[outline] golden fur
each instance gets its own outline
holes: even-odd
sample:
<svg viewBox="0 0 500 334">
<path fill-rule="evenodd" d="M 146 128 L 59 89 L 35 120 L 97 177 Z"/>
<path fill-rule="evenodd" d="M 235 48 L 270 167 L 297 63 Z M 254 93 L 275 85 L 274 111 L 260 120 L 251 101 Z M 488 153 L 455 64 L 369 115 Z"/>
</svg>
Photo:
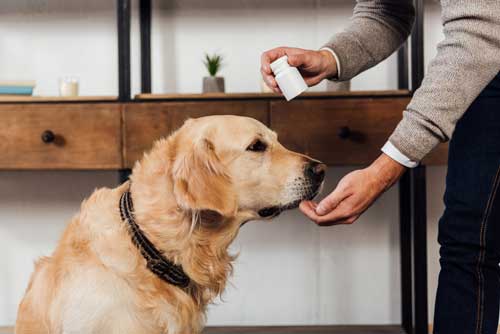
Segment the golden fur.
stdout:
<svg viewBox="0 0 500 334">
<path fill-rule="evenodd" d="M 200 333 L 203 325 L 206 306 L 223 291 L 232 269 L 233 256 L 228 253 L 228 247 L 236 236 L 241 225 L 250 220 L 260 219 L 259 210 L 271 206 L 287 208 L 289 204 L 314 195 L 319 187 L 304 176 L 304 167 L 313 160 L 304 156 L 287 150 L 278 143 L 276 135 L 261 123 L 249 118 L 230 116 L 212 116 L 189 121 L 168 138 L 156 142 L 151 152 L 135 165 L 130 182 L 113 189 L 98 189 L 82 203 L 80 211 L 70 222 L 52 256 L 38 260 L 24 297 L 19 307 L 16 329 L 17 334 L 109 333 L 160 334 Z M 118 203 L 121 195 L 129 186 L 133 198 L 136 221 L 147 236 L 166 257 L 183 267 L 193 283 L 185 290 L 165 283 L 146 268 L 145 261 L 129 236 L 125 223 L 121 221 Z M 266 152 L 253 152 L 246 148 L 258 139 L 267 144 Z"/>
</svg>

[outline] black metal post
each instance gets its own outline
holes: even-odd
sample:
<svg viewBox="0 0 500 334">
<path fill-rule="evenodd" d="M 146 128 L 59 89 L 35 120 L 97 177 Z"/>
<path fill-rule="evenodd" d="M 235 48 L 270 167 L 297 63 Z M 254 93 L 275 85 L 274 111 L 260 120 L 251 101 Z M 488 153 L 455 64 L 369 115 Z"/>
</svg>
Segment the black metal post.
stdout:
<svg viewBox="0 0 500 334">
<path fill-rule="evenodd" d="M 131 87 L 130 82 L 131 78 L 130 61 L 130 32 L 131 10 L 131 0 L 117 0 L 117 22 L 118 44 L 118 82 L 119 88 L 118 97 L 120 102 L 125 102 L 130 100 L 131 92 Z"/>
<path fill-rule="evenodd" d="M 408 41 L 406 41 L 401 47 L 398 51 L 398 63 L 397 61 L 398 66 L 397 71 L 398 69 L 398 88 L 401 89 L 409 89 L 409 82 L 408 51 L 409 53 Z"/>
<path fill-rule="evenodd" d="M 410 173 L 406 172 L 399 182 L 400 223 L 400 245 L 401 267 L 401 306 L 402 326 L 406 334 L 407 333 L 412 333 L 413 329 L 413 281 L 412 258 L 412 236 L 411 219 L 412 215 L 411 208 L 411 190 Z"/>
<path fill-rule="evenodd" d="M 151 0 L 140 0 L 140 33 L 141 55 L 141 93 L 151 93 L 152 88 L 151 87 L 151 21 L 152 13 Z"/>
<path fill-rule="evenodd" d="M 401 255 L 402 301 L 402 326 L 406 333 L 417 334 L 428 334 L 428 308 L 427 285 L 427 217 L 426 194 L 426 168 L 422 165 L 408 171 L 400 181 L 400 213 Z M 423 25 L 424 5 L 423 0 L 414 0 L 416 18 L 411 37 L 411 90 L 415 91 L 421 85 L 424 75 L 424 52 Z M 401 50 L 398 59 L 398 68 L 404 71 L 405 54 Z M 400 88 L 404 87 L 405 77 L 405 73 L 399 73 Z"/>
<path fill-rule="evenodd" d="M 414 292 L 414 334 L 420 334 L 428 333 L 428 318 L 427 273 L 427 223 L 426 190 L 426 171 L 425 166 L 420 166 L 410 171 L 412 192 L 413 197 L 412 204 L 413 252 Z M 412 90 L 414 91 L 420 87 L 424 77 L 424 0 L 414 0 L 416 16 L 415 25 L 411 36 L 412 46 Z"/>
<path fill-rule="evenodd" d="M 411 195 L 410 178 L 409 173 L 405 173 L 399 183 L 400 224 L 400 231 L 401 283 L 401 311 L 402 327 L 405 333 L 412 333 L 413 325 L 413 287 L 412 252 L 411 210 Z M 398 81 L 398 89 L 409 89 L 409 43 L 407 40 L 398 51 L 397 61 Z"/>
<path fill-rule="evenodd" d="M 131 0 L 117 0 L 117 23 L 118 45 L 118 83 L 119 87 L 118 98 L 119 102 L 125 102 L 130 101 L 131 95 L 131 76 L 130 47 L 131 5 Z M 119 180 L 120 184 L 128 180 L 130 173 L 129 169 L 119 170 Z"/>
<path fill-rule="evenodd" d="M 412 192 L 413 193 L 412 206 L 412 223 L 413 245 L 414 289 L 414 334 L 420 334 L 428 333 L 428 312 L 427 279 L 427 221 L 426 198 L 426 167 L 422 165 L 410 171 Z"/>
<path fill-rule="evenodd" d="M 416 15 L 415 22 L 412 32 L 411 37 L 411 88 L 414 92 L 420 86 L 424 77 L 424 39 L 423 32 L 424 8 L 424 4 L 423 0 L 414 0 L 415 11 Z"/>
<path fill-rule="evenodd" d="M 123 169 L 119 171 L 119 183 L 121 184 L 125 182 L 129 179 L 129 177 L 131 174 L 131 170 L 129 169 Z"/>
<path fill-rule="evenodd" d="M 408 171 L 401 179 L 400 184 L 401 254 L 402 300 L 402 326 L 405 332 L 411 334 L 423 334 L 428 332 L 428 309 L 427 286 L 427 262 L 426 189 L 426 170 L 425 166 L 420 166 Z"/>
</svg>

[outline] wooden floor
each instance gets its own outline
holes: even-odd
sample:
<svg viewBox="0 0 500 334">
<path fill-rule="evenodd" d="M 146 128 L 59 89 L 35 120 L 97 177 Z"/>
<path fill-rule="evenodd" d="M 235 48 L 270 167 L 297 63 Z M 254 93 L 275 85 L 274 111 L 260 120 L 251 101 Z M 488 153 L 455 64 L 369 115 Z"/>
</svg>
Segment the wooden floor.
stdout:
<svg viewBox="0 0 500 334">
<path fill-rule="evenodd" d="M 296 326 L 284 327 L 272 326 L 270 327 L 211 327 L 205 329 L 204 334 L 400 334 L 404 333 L 400 326 L 302 326 L 298 327 Z"/>
<path fill-rule="evenodd" d="M 404 333 L 399 326 L 320 326 L 290 327 L 282 327 L 275 326 L 271 327 L 209 327 L 204 330 L 203 334 L 402 334 Z M 0 327 L 0 334 L 14 334 L 14 331 L 12 327 Z"/>
</svg>

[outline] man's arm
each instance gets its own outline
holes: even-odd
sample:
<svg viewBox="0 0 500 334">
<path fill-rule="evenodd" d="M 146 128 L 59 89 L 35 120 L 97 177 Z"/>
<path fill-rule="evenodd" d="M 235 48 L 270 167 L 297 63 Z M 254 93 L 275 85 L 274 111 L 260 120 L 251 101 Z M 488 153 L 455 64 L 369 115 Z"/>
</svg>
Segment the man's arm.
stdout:
<svg viewBox="0 0 500 334">
<path fill-rule="evenodd" d="M 390 138 L 390 142 L 403 154 L 413 160 L 419 161 L 425 156 L 440 142 L 448 140 L 454 131 L 456 123 L 479 94 L 500 71 L 500 2 L 496 0 L 456 1 L 447 0 L 442 2 L 443 9 L 442 13 L 445 39 L 438 45 L 438 54 L 431 62 L 420 89 L 416 91 L 412 100 L 404 113 L 404 117 Z"/>
<path fill-rule="evenodd" d="M 500 8 L 498 0 L 457 1 L 449 0 L 442 0 L 443 11 L 442 15 L 444 28 L 445 40 L 438 45 L 438 54 L 431 64 L 421 87 L 415 94 L 407 109 L 404 113 L 404 117 L 390 138 L 390 142 L 404 155 L 418 162 L 440 142 L 450 138 L 458 120 L 483 89 L 500 71 Z M 394 183 L 403 172 L 383 154 L 378 160 L 366 169 L 348 174 L 340 183 L 338 187 L 317 206 L 310 203 L 302 203 L 301 208 L 306 215 L 319 224 L 351 223 L 374 202 L 389 185 Z M 389 171 L 388 175 L 378 176 L 377 170 Z M 384 179 L 392 181 L 388 183 L 378 181 Z"/>
<path fill-rule="evenodd" d="M 287 55 L 289 64 L 299 68 L 306 82 L 310 86 L 316 85 L 325 78 L 336 80 L 347 80 L 359 73 L 375 65 L 393 53 L 406 39 L 411 31 L 414 18 L 414 9 L 411 0 L 358 0 L 350 24 L 343 32 L 336 35 L 319 51 L 307 50 L 297 48 L 283 47 L 274 48 L 263 53 L 261 59 L 261 70 L 262 76 L 268 86 L 276 92 L 280 92 L 270 67 L 270 63 L 282 56 Z"/>
<path fill-rule="evenodd" d="M 389 56 L 402 45 L 411 32 L 415 14 L 414 8 L 411 0 L 358 0 L 350 23 L 343 32 L 337 34 L 323 47 L 333 50 L 338 61 L 338 75 L 334 79 L 342 81 L 349 80 L 361 72 L 377 64 Z"/>
</svg>

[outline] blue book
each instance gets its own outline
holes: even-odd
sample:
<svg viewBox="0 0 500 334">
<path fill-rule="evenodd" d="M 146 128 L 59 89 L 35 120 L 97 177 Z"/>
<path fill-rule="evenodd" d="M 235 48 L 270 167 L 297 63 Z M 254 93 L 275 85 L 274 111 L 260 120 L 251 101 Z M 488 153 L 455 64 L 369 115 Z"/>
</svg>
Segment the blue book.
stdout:
<svg viewBox="0 0 500 334">
<path fill-rule="evenodd" d="M 32 95 L 33 91 L 33 87 L 31 86 L 6 86 L 0 85 L 0 95 Z"/>
</svg>

